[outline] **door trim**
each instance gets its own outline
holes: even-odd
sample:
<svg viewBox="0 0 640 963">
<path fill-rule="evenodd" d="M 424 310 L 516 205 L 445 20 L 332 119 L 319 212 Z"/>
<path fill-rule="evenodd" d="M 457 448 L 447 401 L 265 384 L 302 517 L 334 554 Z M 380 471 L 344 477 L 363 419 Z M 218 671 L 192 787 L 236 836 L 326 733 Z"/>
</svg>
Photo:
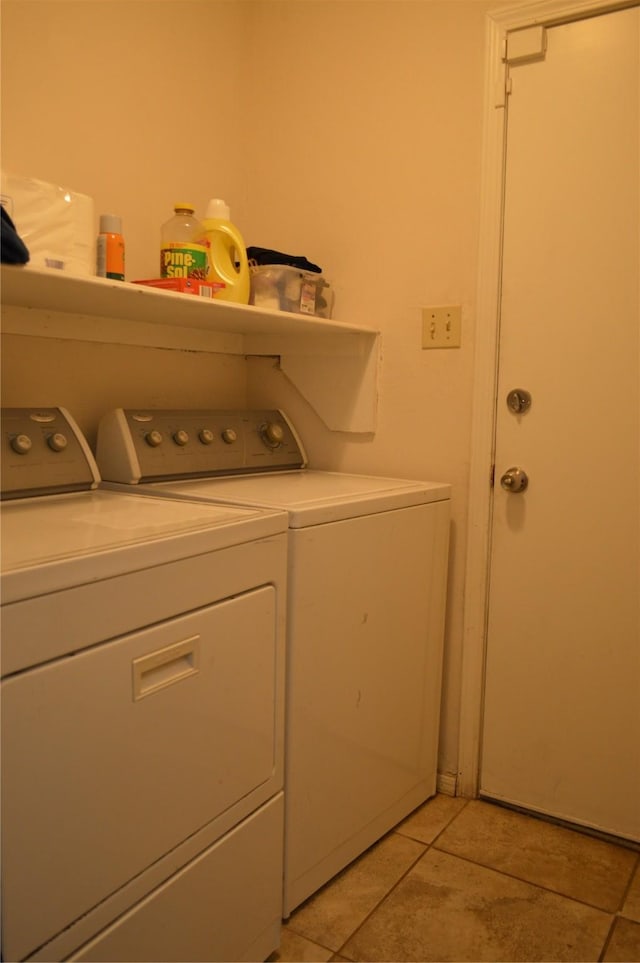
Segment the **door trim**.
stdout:
<svg viewBox="0 0 640 963">
<path fill-rule="evenodd" d="M 502 231 L 506 133 L 505 54 L 507 32 L 539 24 L 551 26 L 640 5 L 639 0 L 536 0 L 530 3 L 522 3 L 487 14 L 486 26 L 483 142 L 479 234 L 476 335 L 469 488 L 467 549 L 465 571 L 465 598 L 463 620 L 457 794 L 468 797 L 477 797 L 480 765 L 480 748 L 488 602 L 488 583 L 492 505 L 491 476 L 495 437 L 497 371 L 499 339 Z"/>
</svg>

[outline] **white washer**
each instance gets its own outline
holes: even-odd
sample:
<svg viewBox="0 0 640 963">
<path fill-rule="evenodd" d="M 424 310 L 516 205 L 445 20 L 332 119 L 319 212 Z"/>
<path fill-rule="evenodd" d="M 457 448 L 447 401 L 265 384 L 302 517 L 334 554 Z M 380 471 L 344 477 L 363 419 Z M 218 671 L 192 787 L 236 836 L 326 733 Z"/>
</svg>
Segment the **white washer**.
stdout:
<svg viewBox="0 0 640 963">
<path fill-rule="evenodd" d="M 174 497 L 285 509 L 289 514 L 284 911 L 286 915 L 435 791 L 440 702 L 450 500 L 450 485 L 309 470 L 296 433 L 282 412 L 119 411 L 108 414 L 100 425 L 97 456 L 104 479 L 131 484 Z M 194 449 L 195 479 L 183 471 L 189 449 Z"/>
<path fill-rule="evenodd" d="M 70 416 L 63 409 L 3 410 L 2 435 L 2 547 L 2 960 L 260 960 L 278 947 L 282 909 L 284 675 L 287 515 L 277 511 L 188 502 L 95 489 L 99 478 L 91 452 Z"/>
</svg>

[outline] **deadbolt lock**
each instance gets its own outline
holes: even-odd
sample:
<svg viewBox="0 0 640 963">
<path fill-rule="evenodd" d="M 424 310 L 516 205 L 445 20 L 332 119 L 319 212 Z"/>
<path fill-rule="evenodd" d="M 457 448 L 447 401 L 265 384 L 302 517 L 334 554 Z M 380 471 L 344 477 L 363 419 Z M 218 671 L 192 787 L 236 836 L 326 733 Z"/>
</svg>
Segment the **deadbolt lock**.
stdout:
<svg viewBox="0 0 640 963">
<path fill-rule="evenodd" d="M 507 405 L 510 411 L 516 414 L 523 414 L 528 410 L 532 403 L 531 394 L 527 391 L 523 389 L 514 389 L 507 394 Z"/>
</svg>

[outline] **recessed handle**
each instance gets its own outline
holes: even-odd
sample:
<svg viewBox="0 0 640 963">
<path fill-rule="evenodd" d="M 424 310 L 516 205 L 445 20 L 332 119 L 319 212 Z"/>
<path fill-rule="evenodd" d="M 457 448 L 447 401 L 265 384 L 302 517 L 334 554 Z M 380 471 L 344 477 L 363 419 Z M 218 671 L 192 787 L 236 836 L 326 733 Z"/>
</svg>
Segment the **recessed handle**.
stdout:
<svg viewBox="0 0 640 963">
<path fill-rule="evenodd" d="M 192 676 L 199 671 L 198 645 L 199 635 L 178 642 L 133 660 L 133 699 L 137 701 L 168 686 Z"/>
</svg>

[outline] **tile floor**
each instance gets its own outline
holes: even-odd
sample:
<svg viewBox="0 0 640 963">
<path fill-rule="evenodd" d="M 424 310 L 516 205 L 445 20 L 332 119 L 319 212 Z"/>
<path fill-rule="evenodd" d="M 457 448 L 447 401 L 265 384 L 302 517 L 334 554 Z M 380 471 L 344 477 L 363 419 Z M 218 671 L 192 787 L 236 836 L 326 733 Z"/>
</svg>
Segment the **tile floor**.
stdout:
<svg viewBox="0 0 640 963">
<path fill-rule="evenodd" d="M 563 961 L 640 963 L 640 853 L 635 851 L 479 800 L 465 800 L 439 795 L 426 803 L 296 910 L 282 929 L 281 949 L 269 958 L 276 963 L 319 963 L 323 961 L 455 961 Z"/>
</svg>

